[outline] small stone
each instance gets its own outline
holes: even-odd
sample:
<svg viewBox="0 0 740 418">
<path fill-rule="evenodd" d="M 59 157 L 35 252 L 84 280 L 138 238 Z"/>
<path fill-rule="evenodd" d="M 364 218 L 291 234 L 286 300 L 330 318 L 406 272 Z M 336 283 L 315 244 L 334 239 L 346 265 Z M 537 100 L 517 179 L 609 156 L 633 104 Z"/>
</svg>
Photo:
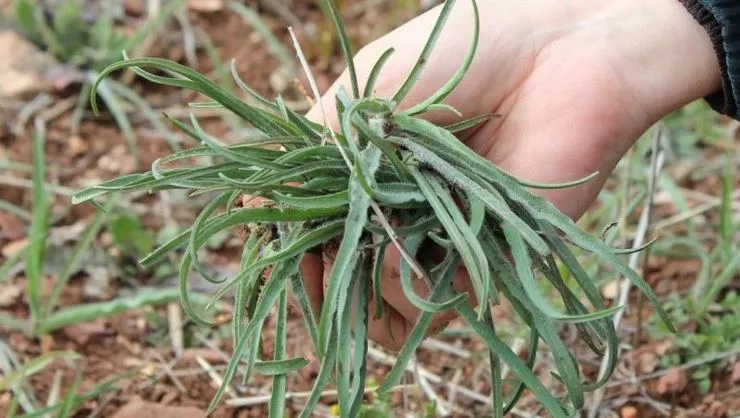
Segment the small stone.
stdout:
<svg viewBox="0 0 740 418">
<path fill-rule="evenodd" d="M 221 10 L 224 8 L 224 4 L 223 0 L 190 0 L 188 3 L 188 9 L 199 12 L 216 12 Z"/>
<path fill-rule="evenodd" d="M 69 138 L 68 145 L 69 150 L 73 156 L 79 156 L 85 154 L 88 150 L 88 145 L 79 135 L 74 135 Z"/>
<path fill-rule="evenodd" d="M 7 283 L 0 286 L 0 308 L 7 308 L 15 304 L 15 303 L 22 294 L 23 292 L 23 287 L 17 284 L 13 283 Z"/>
<path fill-rule="evenodd" d="M 42 352 L 46 353 L 51 351 L 54 349 L 55 343 L 54 339 L 53 338 L 50 334 L 44 334 L 40 339 L 40 345 Z"/>
<path fill-rule="evenodd" d="M 3 246 L 0 252 L 6 259 L 16 254 L 21 251 L 27 246 L 28 242 L 28 238 L 22 238 L 17 240 L 10 242 Z"/>
<path fill-rule="evenodd" d="M 639 417 L 639 413 L 637 409 L 633 406 L 624 406 L 620 411 L 620 418 L 637 418 Z"/>
</svg>

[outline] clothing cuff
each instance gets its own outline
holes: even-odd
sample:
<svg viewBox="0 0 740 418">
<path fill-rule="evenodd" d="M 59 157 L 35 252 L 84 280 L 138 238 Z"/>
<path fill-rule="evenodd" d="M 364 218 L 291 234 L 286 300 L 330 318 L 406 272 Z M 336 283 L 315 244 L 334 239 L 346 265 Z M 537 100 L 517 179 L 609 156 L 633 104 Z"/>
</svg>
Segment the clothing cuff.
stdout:
<svg viewBox="0 0 740 418">
<path fill-rule="evenodd" d="M 732 60 L 733 56 L 740 53 L 740 33 L 738 29 L 732 30 L 728 17 L 734 14 L 736 19 L 740 8 L 736 0 L 725 1 L 721 0 L 679 0 L 687 9 L 692 16 L 702 25 L 709 35 L 720 65 L 723 89 L 705 98 L 710 105 L 718 112 L 740 119 L 738 108 L 740 89 L 740 63 Z"/>
</svg>

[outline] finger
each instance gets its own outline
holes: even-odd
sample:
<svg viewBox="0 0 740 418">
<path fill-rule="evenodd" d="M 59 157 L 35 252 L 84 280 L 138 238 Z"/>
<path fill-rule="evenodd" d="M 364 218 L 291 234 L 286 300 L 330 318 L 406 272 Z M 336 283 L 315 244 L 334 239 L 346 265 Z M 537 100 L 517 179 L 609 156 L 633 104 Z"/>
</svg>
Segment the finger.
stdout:
<svg viewBox="0 0 740 418">
<path fill-rule="evenodd" d="M 383 299 L 409 322 L 415 323 L 421 312 L 416 306 L 411 303 L 405 295 L 400 277 L 400 268 L 401 254 L 395 246 L 391 246 L 386 251 L 382 272 L 381 285 Z M 464 268 L 460 268 L 453 281 L 452 288 L 456 294 L 467 293 L 469 303 L 476 304 L 476 300 L 471 282 Z M 454 309 L 436 314 L 430 329 L 452 321 L 457 316 Z M 412 286 L 417 295 L 428 300 L 430 292 L 426 284 L 414 275 L 412 279 Z"/>
<path fill-rule="evenodd" d="M 375 295 L 368 293 L 367 316 L 368 314 L 367 334 L 367 338 L 388 349 L 396 351 L 402 347 L 407 338 L 411 328 L 411 324 L 407 321 L 405 317 L 384 301 L 381 302 L 382 310 L 382 315 L 379 319 L 374 316 Z M 330 255 L 325 252 L 323 259 L 323 284 L 322 291 L 325 291 L 329 286 L 333 260 Z M 352 316 L 351 320 L 354 325 L 356 320 L 357 288 L 354 288 L 351 307 L 352 311 Z"/>
<path fill-rule="evenodd" d="M 302 276 L 304 288 L 314 314 L 318 318 L 323 300 L 323 293 L 322 284 L 324 273 L 324 264 L 320 255 L 311 253 L 306 253 L 303 258 L 301 265 Z"/>
<path fill-rule="evenodd" d="M 375 318 L 374 311 L 375 295 L 368 296 L 368 326 L 367 335 L 369 339 L 389 350 L 398 351 L 402 348 L 413 326 L 406 318 L 393 308 L 386 302 L 382 300 L 382 314 L 380 318 Z"/>
</svg>

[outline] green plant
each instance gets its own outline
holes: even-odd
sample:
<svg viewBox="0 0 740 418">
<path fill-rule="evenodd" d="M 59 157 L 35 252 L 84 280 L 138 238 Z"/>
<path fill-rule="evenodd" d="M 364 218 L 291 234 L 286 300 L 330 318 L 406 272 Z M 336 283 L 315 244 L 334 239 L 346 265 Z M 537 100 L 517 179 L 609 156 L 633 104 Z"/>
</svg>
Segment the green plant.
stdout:
<svg viewBox="0 0 740 418">
<path fill-rule="evenodd" d="M 116 384 L 124 378 L 130 377 L 133 373 L 125 373 L 112 376 L 83 392 L 81 390 L 82 378 L 78 362 L 82 358 L 76 353 L 64 351 L 53 351 L 41 355 L 24 363 L 20 362 L 10 348 L 0 340 L 0 365 L 5 373 L 0 378 L 0 390 L 9 392 L 13 395 L 6 416 L 10 418 L 21 416 L 25 418 L 52 416 L 60 418 L 67 418 L 72 416 L 84 406 L 86 402 L 116 389 Z M 59 402 L 41 407 L 25 383 L 29 377 L 41 372 L 55 363 L 62 362 L 71 369 L 75 370 L 75 378 L 70 386 L 61 391 L 63 395 Z M 23 410 L 24 414 L 19 416 L 19 408 Z M 58 385 L 62 382 L 55 379 L 56 383 L 51 384 Z"/>
<path fill-rule="evenodd" d="M 106 302 L 84 304 L 58 309 L 59 301 L 63 290 L 78 268 L 88 250 L 104 225 L 109 213 L 113 211 L 116 200 L 113 196 L 100 204 L 99 211 L 86 227 L 72 252 L 69 260 L 60 271 L 55 272 L 56 279 L 49 295 L 44 297 L 42 290 L 45 277 L 44 264 L 45 253 L 48 249 L 48 229 L 50 224 L 47 186 L 44 182 L 45 174 L 45 161 L 44 146 L 46 138 L 46 132 L 44 124 L 37 120 L 33 137 L 32 194 L 32 210 L 28 244 L 25 248 L 7 259 L 0 268 L 0 280 L 6 280 L 8 270 L 25 259 L 26 293 L 30 314 L 30 319 L 21 319 L 4 314 L 0 315 L 0 324 L 11 329 L 20 330 L 30 335 L 42 335 L 69 325 L 114 315 L 121 312 L 146 306 L 162 305 L 178 299 L 179 291 L 170 289 L 144 290 Z M 124 249 L 130 244 L 131 251 L 145 253 L 151 250 L 153 243 L 147 232 L 142 229 L 137 220 L 125 215 L 115 219 L 109 229 Z M 203 299 L 193 295 L 202 305 Z"/>
<path fill-rule="evenodd" d="M 696 317 L 695 308 L 691 299 L 685 300 L 675 296 L 666 303 L 666 307 L 671 315 L 676 326 L 684 331 L 672 336 L 676 348 L 673 353 L 662 358 L 662 366 L 666 368 L 693 363 L 697 363 L 690 375 L 702 394 L 708 392 L 712 384 L 711 373 L 729 367 L 730 357 L 722 354 L 736 351 L 740 348 L 740 297 L 736 291 L 730 291 L 717 303 L 716 312 L 710 316 Z M 654 332 L 658 338 L 666 336 L 667 330 L 660 324 L 656 324 Z"/>
<path fill-rule="evenodd" d="M 492 368 L 494 416 L 501 416 L 513 408 L 526 386 L 553 417 L 568 417 L 584 404 L 584 394 L 603 386 L 616 365 L 618 339 L 610 317 L 621 307 L 607 308 L 591 278 L 570 250 L 576 246 L 631 280 L 643 292 L 670 329 L 668 318 L 649 286 L 612 249 L 577 227 L 574 222 L 546 201 L 530 193 L 527 188 L 565 188 L 589 181 L 593 176 L 566 184 L 531 184 L 516 179 L 465 147 L 453 134 L 495 117 L 484 115 L 449 126 L 436 126 L 418 117 L 430 110 L 451 108 L 442 102 L 464 76 L 477 50 L 478 24 L 468 56 L 453 77 L 436 93 L 408 110 L 396 107 L 418 79 L 455 2 L 447 0 L 419 60 L 398 92 L 391 99 L 372 97 L 373 85 L 392 49 L 386 52 L 372 71 L 363 94 L 360 90 L 349 44 L 334 2 L 323 0 L 321 6 L 334 24 L 349 69 L 351 89 L 337 94 L 337 110 L 342 127 L 337 133 L 292 111 L 281 98 L 271 101 L 259 96 L 236 77 L 237 84 L 261 104 L 255 107 L 238 99 L 202 75 L 182 65 L 156 58 L 134 58 L 113 64 L 101 73 L 101 78 L 126 67 L 153 82 L 197 91 L 251 124 L 263 134 L 231 146 L 206 133 L 193 116 L 189 124 L 174 120 L 170 122 L 204 146 L 175 153 L 156 161 L 149 172 L 120 177 L 77 193 L 75 203 L 90 202 L 113 192 L 182 189 L 214 196 L 189 228 L 142 259 L 144 265 L 155 263 L 171 252 L 184 248 L 180 272 L 181 300 L 188 315 L 199 325 L 211 324 L 192 303 L 187 280 L 192 268 L 207 280 L 223 285 L 211 298 L 211 305 L 235 288 L 234 353 L 223 380 L 229 383 L 245 361 L 244 380 L 259 370 L 258 364 L 269 364 L 274 377 L 270 416 L 282 416 L 285 393 L 285 375 L 306 362 L 288 358 L 283 349 L 287 288 L 292 287 L 322 366 L 301 416 L 310 416 L 323 389 L 332 381 L 337 387 L 341 416 L 358 416 L 365 387 L 368 314 L 383 315 L 379 306 L 368 307 L 368 294 L 380 290 L 379 266 L 390 244 L 401 249 L 400 275 L 406 297 L 423 311 L 396 363 L 376 392 L 387 393 L 400 381 L 415 349 L 419 346 L 435 313 L 455 308 L 487 345 Z M 213 235 L 239 225 L 249 226 L 239 274 L 229 279 L 211 277 L 199 259 L 199 251 Z M 311 311 L 298 269 L 302 255 L 318 246 L 335 258 L 320 316 Z M 498 335 L 488 309 L 505 297 L 530 332 L 530 357 L 523 362 Z M 609 357 L 609 370 L 599 382 L 583 382 L 575 355 L 557 333 L 564 322 L 576 325 L 581 339 L 598 355 Z M 533 372 L 540 340 L 547 343 L 567 396 L 563 399 L 552 394 Z M 277 342 L 273 360 L 258 361 L 263 322 L 277 305 Z M 479 304 L 476 308 L 449 287 L 459 265 L 467 267 Z M 234 201 L 244 194 L 263 197 L 265 205 L 254 208 L 234 208 Z M 428 259 L 420 249 L 431 241 L 448 251 L 443 261 Z M 426 300 L 413 292 L 413 273 L 429 287 L 431 296 Z M 541 292 L 542 285 L 559 295 L 565 311 L 554 308 Z M 518 376 L 519 382 L 505 386 L 501 375 L 502 361 Z M 205 156 L 213 158 L 213 164 L 201 165 L 191 159 Z M 212 400 L 211 410 L 221 401 L 225 385 Z M 573 286 L 567 286 L 560 269 L 568 270 Z M 396 219 L 401 226 L 391 227 L 389 219 Z M 91 99 L 95 110 L 95 84 Z"/>
<path fill-rule="evenodd" d="M 15 19 L 16 25 L 29 39 L 44 48 L 61 61 L 83 72 L 80 100 L 72 118 L 72 130 L 74 135 L 82 116 L 82 109 L 87 106 L 88 89 L 98 76 L 98 72 L 109 65 L 121 59 L 121 51 L 137 48 L 160 27 L 166 23 L 171 16 L 181 5 L 181 0 L 172 1 L 165 6 L 157 16 L 151 18 L 132 34 L 125 34 L 116 24 L 111 13 L 103 12 L 91 23 L 86 20 L 85 14 L 88 8 L 85 0 L 60 1 L 53 11 L 48 13 L 45 6 L 40 2 L 29 0 L 14 0 Z M 140 109 L 153 126 L 174 149 L 178 149 L 176 140 L 161 124 L 152 108 L 132 90 L 117 81 L 108 80 L 96 90 L 123 134 L 131 151 L 136 156 L 136 136 L 132 125 L 126 113 L 129 108 Z"/>
<path fill-rule="evenodd" d="M 174 10 L 173 6 L 179 6 L 178 2 L 173 2 L 155 19 L 149 21 L 130 36 L 118 28 L 112 14 L 104 11 L 91 23 L 84 17 L 89 9 L 86 0 L 72 0 L 56 2 L 53 11 L 48 11 L 41 2 L 30 0 L 14 0 L 15 21 L 27 37 L 39 45 L 44 47 L 53 55 L 64 62 L 79 68 L 99 71 L 120 59 L 120 51 L 133 49 L 148 36 L 169 17 Z"/>
</svg>

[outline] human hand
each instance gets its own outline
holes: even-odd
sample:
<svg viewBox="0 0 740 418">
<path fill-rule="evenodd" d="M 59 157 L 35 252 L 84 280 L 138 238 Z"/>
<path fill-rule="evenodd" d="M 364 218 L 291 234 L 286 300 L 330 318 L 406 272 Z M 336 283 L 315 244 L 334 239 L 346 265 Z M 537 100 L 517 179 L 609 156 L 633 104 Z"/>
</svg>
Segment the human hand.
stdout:
<svg viewBox="0 0 740 418">
<path fill-rule="evenodd" d="M 519 178 L 539 182 L 565 182 L 599 171 L 598 179 L 572 189 L 537 191 L 570 217 L 578 218 L 588 209 L 616 164 L 637 138 L 657 120 L 684 104 L 720 89 L 720 71 L 709 37 L 677 0 L 574 0 L 562 1 L 540 0 L 491 0 L 478 2 L 481 14 L 481 34 L 477 55 L 464 80 L 445 102 L 457 108 L 466 118 L 494 112 L 503 115 L 459 136 L 462 141 L 481 155 Z M 355 58 L 360 84 L 366 80 L 375 61 L 390 46 L 396 49 L 376 86 L 375 97 L 391 98 L 414 64 L 438 15 L 438 7 L 362 49 Z M 469 2 L 459 0 L 418 83 L 399 107 L 406 108 L 426 98 L 450 78 L 464 58 L 472 35 L 473 15 Z M 388 250 L 383 268 L 382 295 L 370 295 L 369 306 L 373 307 L 373 297 L 383 297 L 384 317 L 377 320 L 369 315 L 368 337 L 391 349 L 400 349 L 420 312 L 404 297 L 398 273 L 400 254 L 391 246 Z M 316 312 L 320 311 L 325 282 L 331 269 L 331 260 L 307 253 L 302 265 L 307 292 Z M 345 73 L 325 95 L 325 109 L 332 109 L 338 86 L 350 86 Z M 437 315 L 430 329 L 437 332 L 455 318 L 453 311 Z M 470 285 L 462 269 L 453 285 L 457 292 L 470 292 Z M 447 113 L 431 113 L 426 116 L 438 124 L 456 121 Z M 318 108 L 308 114 L 313 120 L 322 121 Z M 421 285 L 416 291 L 424 297 L 426 289 Z"/>
</svg>

